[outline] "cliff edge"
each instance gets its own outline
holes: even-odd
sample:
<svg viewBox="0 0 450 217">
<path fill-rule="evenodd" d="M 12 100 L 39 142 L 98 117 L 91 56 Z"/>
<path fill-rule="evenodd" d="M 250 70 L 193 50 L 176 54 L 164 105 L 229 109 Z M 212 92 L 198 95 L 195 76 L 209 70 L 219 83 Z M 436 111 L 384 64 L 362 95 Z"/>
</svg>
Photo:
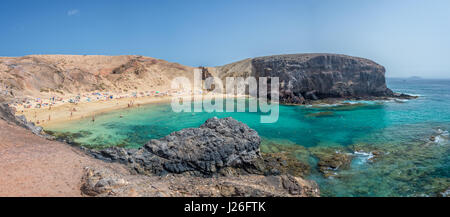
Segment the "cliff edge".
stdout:
<svg viewBox="0 0 450 217">
<path fill-rule="evenodd" d="M 253 76 L 257 78 L 262 77 L 279 77 L 280 83 L 280 102 L 285 103 L 290 103 L 301 104 L 309 100 L 315 100 L 331 98 L 355 98 L 357 99 L 375 97 L 395 97 L 401 96 L 392 92 L 386 85 L 385 72 L 386 71 L 384 67 L 370 60 L 362 58 L 336 54 L 291 54 L 287 55 L 281 55 L 261 57 L 247 59 L 219 67 L 216 67 L 217 75 L 222 78 L 229 77 L 246 77 Z"/>
</svg>

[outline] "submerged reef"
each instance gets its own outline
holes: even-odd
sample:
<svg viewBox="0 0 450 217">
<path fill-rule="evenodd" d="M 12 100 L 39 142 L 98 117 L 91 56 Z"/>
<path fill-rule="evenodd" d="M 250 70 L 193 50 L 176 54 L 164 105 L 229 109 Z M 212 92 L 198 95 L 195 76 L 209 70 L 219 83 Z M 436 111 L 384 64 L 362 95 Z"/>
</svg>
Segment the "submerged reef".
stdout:
<svg viewBox="0 0 450 217">
<path fill-rule="evenodd" d="M 294 160 L 310 165 L 309 175 L 305 178 L 315 180 L 320 186 L 322 196 L 430 196 L 445 197 L 449 196 L 450 180 L 449 176 L 450 169 L 449 162 L 450 146 L 448 132 L 437 128 L 433 133 L 422 140 L 415 140 L 408 142 L 379 143 L 375 144 L 360 143 L 344 146 L 337 144 L 326 146 L 305 147 L 289 143 L 271 143 L 264 142 L 261 148 L 262 152 L 277 153 L 290 157 Z"/>
</svg>

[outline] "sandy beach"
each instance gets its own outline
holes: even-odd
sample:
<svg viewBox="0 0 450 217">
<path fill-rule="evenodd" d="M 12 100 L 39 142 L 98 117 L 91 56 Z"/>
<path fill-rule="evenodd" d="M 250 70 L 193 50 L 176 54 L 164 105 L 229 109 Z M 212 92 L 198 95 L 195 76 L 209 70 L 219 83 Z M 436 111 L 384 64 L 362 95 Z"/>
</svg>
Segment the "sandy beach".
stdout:
<svg viewBox="0 0 450 217">
<path fill-rule="evenodd" d="M 171 102 L 172 98 L 177 96 L 167 95 L 163 96 L 152 96 L 130 97 L 125 97 L 102 100 L 86 102 L 69 103 L 71 102 L 60 103 L 55 105 L 37 108 L 25 108 L 22 106 L 15 106 L 17 116 L 24 115 L 28 121 L 32 121 L 37 125 L 45 127 L 54 124 L 84 118 L 93 118 L 97 115 L 115 110 L 137 107 L 148 104 L 157 103 L 167 103 Z M 206 95 L 189 95 L 185 94 L 177 97 L 182 97 L 191 96 L 192 100 L 200 98 L 201 99 L 212 98 L 221 95 L 224 99 L 228 96 L 224 94 Z M 246 96 L 237 96 L 241 98 Z"/>
<path fill-rule="evenodd" d="M 29 120 L 40 126 L 49 126 L 47 125 L 88 117 L 94 117 L 99 114 L 119 109 L 124 109 L 129 107 L 133 107 L 151 103 L 168 102 L 172 99 L 168 95 L 163 97 L 152 97 L 126 98 L 114 99 L 106 101 L 87 102 L 75 103 L 66 103 L 50 108 L 36 108 L 20 110 L 16 110 L 16 115 L 24 115 Z"/>
</svg>

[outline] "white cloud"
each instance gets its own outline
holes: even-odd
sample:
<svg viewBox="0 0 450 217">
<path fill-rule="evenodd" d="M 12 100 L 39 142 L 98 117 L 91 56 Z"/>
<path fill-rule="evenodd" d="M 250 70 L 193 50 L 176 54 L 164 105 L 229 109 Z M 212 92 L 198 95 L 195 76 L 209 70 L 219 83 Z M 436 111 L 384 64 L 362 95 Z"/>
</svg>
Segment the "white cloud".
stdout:
<svg viewBox="0 0 450 217">
<path fill-rule="evenodd" d="M 72 16 L 78 14 L 79 14 L 80 11 L 77 9 L 72 9 L 68 11 L 67 14 L 68 16 Z"/>
</svg>

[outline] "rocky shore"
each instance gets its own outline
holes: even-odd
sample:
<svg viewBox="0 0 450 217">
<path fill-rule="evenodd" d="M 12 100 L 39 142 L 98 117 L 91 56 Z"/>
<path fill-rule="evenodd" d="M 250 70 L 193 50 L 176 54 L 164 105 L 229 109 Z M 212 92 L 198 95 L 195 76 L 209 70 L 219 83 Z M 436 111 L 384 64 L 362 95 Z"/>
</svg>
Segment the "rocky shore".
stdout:
<svg viewBox="0 0 450 217">
<path fill-rule="evenodd" d="M 164 176 L 151 176 L 136 174 L 122 174 L 106 168 L 85 168 L 85 172 L 83 177 L 81 190 L 84 195 L 88 196 L 107 197 L 114 196 L 119 197 L 124 196 L 165 197 L 315 197 L 319 196 L 319 192 L 317 184 L 311 181 L 289 175 L 268 176 L 258 175 L 225 176 L 210 178 L 199 177 L 179 174 L 168 174 Z"/>
<path fill-rule="evenodd" d="M 22 116 L 14 116 L 13 111 L 7 104 L 3 103 L 0 107 L 0 123 L 6 125 L 2 132 L 7 133 L 11 131 L 12 127 L 30 133 L 27 146 L 22 148 L 33 149 L 33 155 L 49 155 L 47 161 L 54 166 L 49 166 L 33 163 L 31 167 L 45 167 L 31 171 L 32 174 L 22 174 L 20 178 L 46 176 L 45 180 L 55 175 L 36 173 L 36 171 L 59 170 L 53 167 L 65 166 L 60 161 L 64 159 L 73 164 L 73 175 L 68 174 L 59 178 L 54 178 L 46 184 L 40 186 L 43 192 L 5 192 L 0 188 L 0 193 L 7 195 L 24 195 L 47 196 L 69 195 L 76 196 L 196 196 L 260 196 L 315 197 L 320 196 L 319 188 L 315 182 L 302 179 L 309 171 L 310 166 L 274 153 L 260 153 L 260 138 L 256 131 L 246 125 L 231 118 L 211 118 L 198 128 L 190 128 L 175 132 L 159 140 L 152 140 L 139 149 L 129 149 L 114 147 L 101 150 L 89 149 L 79 146 L 69 146 L 65 144 L 70 137 L 59 138 L 45 133 L 42 128 L 27 120 Z M 37 146 L 45 149 L 50 143 L 60 153 L 56 157 L 46 150 L 36 150 Z M 70 190 L 61 191 L 61 184 L 66 178 L 71 180 Z M 5 166 L 16 171 L 4 171 L 8 176 L 21 170 L 10 166 Z M 73 177 L 82 177 L 77 182 Z M 4 146 L 5 141 L 1 140 L 0 145 Z M 25 161 L 31 157 L 25 157 L 21 160 Z M 11 135 L 3 135 L 8 138 L 12 139 Z M 47 189 L 56 189 L 57 193 Z M 25 153 L 30 151 L 22 150 L 20 152 Z M 2 158 L 9 157 L 5 153 Z M 84 162 L 80 164 L 71 161 Z M 32 136 L 36 138 L 31 142 Z M 77 187 L 81 192 L 76 192 Z M 10 161 L 6 159 L 3 163 Z M 4 151 L 0 146 L 0 151 Z"/>
<path fill-rule="evenodd" d="M 43 128 L 39 126 L 36 126 L 33 122 L 29 121 L 26 120 L 25 116 L 15 116 L 13 110 L 9 106 L 7 103 L 0 101 L 0 119 L 8 123 L 12 124 L 17 125 L 26 129 L 30 130 L 35 134 L 41 136 L 46 136 L 41 134 L 43 130 Z"/>
<path fill-rule="evenodd" d="M 86 149 L 88 153 L 98 159 L 111 162 L 118 162 L 126 165 L 134 174 L 143 175 L 165 180 L 169 179 L 175 182 L 171 187 L 178 189 L 175 193 L 171 191 L 170 195 L 219 196 L 319 196 L 319 189 L 314 182 L 305 180 L 301 177 L 307 173 L 308 166 L 299 162 L 289 161 L 273 154 L 260 154 L 260 138 L 256 131 L 246 125 L 231 118 L 211 118 L 198 128 L 190 128 L 175 132 L 159 140 L 152 140 L 139 149 L 129 149 L 114 147 L 101 150 Z M 118 195 L 127 194 L 123 191 L 129 191 L 129 186 L 142 185 L 137 183 L 145 182 L 149 180 L 131 181 L 125 177 L 117 176 L 108 171 L 91 169 L 87 171 L 84 179 L 83 192 L 89 195 L 103 195 L 107 194 Z M 144 189 L 140 190 L 133 188 L 138 194 L 149 195 L 156 195 Z M 114 180 L 110 182 L 104 180 Z"/>
</svg>

